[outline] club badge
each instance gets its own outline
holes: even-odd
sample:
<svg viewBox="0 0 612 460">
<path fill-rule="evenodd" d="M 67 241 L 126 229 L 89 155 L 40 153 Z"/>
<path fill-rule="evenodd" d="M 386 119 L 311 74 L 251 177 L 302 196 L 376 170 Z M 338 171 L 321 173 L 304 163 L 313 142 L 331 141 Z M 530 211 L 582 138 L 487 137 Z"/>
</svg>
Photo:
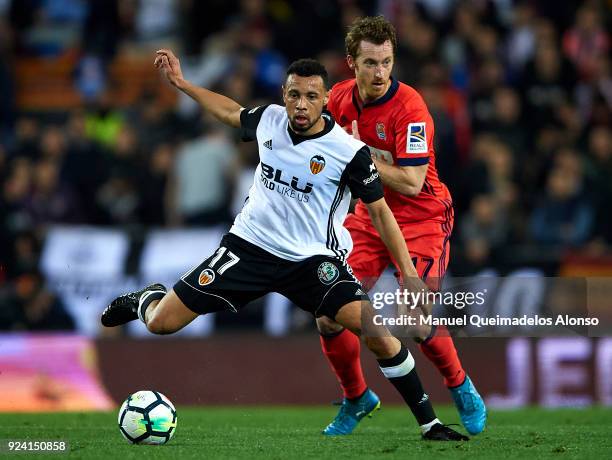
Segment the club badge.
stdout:
<svg viewBox="0 0 612 460">
<path fill-rule="evenodd" d="M 310 169 L 311 173 L 315 175 L 319 173 L 324 169 L 326 162 L 324 158 L 320 155 L 314 155 L 310 160 Z"/>
<path fill-rule="evenodd" d="M 319 265 L 318 270 L 318 275 L 319 279 L 322 283 L 327 285 L 332 283 L 337 279 L 339 275 L 339 271 L 337 267 L 333 264 L 329 262 L 324 262 Z"/>
<path fill-rule="evenodd" d="M 214 281 L 215 277 L 215 272 L 209 268 L 205 268 L 200 274 L 198 278 L 198 282 L 201 286 L 205 286 L 210 284 Z"/>
</svg>

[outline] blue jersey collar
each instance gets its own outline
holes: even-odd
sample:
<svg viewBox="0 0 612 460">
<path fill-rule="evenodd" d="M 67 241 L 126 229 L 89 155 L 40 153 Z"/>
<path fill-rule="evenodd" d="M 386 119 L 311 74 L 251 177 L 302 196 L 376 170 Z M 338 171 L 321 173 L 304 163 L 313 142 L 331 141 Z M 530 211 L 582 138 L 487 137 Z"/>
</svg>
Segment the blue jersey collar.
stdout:
<svg viewBox="0 0 612 460">
<path fill-rule="evenodd" d="M 367 103 L 360 103 L 361 101 L 358 95 L 358 88 L 356 83 L 355 85 L 353 95 L 353 101 L 357 107 L 365 108 L 374 106 L 381 105 L 389 101 L 397 92 L 399 88 L 399 82 L 394 77 L 390 77 L 391 81 L 391 85 L 385 94 L 379 98 L 371 102 Z"/>
</svg>

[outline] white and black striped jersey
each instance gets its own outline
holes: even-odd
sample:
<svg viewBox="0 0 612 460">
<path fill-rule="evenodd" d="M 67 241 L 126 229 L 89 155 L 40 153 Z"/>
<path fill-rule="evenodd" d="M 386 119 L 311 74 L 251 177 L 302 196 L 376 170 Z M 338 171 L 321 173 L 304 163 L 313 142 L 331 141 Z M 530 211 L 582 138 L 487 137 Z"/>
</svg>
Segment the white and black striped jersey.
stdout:
<svg viewBox="0 0 612 460">
<path fill-rule="evenodd" d="M 325 122 L 324 130 L 312 136 L 300 136 L 290 129 L 285 107 L 277 105 L 269 105 L 241 111 L 242 140 L 257 140 L 260 160 L 255 172 L 254 181 L 244 206 L 236 218 L 230 232 L 283 259 L 294 261 L 300 261 L 315 255 L 326 255 L 339 258 L 344 260 L 353 247 L 349 233 L 343 226 L 352 195 L 368 204 L 383 197 L 383 191 L 378 172 L 371 159 L 368 147 L 348 134 L 327 115 L 323 115 Z"/>
</svg>

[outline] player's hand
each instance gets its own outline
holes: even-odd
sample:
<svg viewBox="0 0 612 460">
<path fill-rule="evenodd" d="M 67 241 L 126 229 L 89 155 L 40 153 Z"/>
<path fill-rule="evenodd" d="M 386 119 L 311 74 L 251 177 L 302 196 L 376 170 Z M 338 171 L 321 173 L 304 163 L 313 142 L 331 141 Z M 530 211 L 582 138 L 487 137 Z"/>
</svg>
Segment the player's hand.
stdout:
<svg viewBox="0 0 612 460">
<path fill-rule="evenodd" d="M 419 277 L 416 271 L 400 272 L 398 282 L 401 288 L 408 289 L 413 291 L 428 290 L 427 286 Z"/>
<path fill-rule="evenodd" d="M 423 301 L 430 290 L 429 286 L 419 278 L 417 273 L 403 273 L 399 281 L 400 289 L 418 294 Z M 412 308 L 420 308 L 425 315 L 431 315 L 433 307 L 433 305 L 428 302 L 421 302 L 410 307 Z"/>
<path fill-rule="evenodd" d="M 426 284 L 420 279 L 416 273 L 410 271 L 399 275 L 399 287 L 402 294 L 401 300 L 397 305 L 397 313 L 398 317 L 404 316 L 414 318 L 415 325 L 405 327 L 402 333 L 420 343 L 426 339 L 431 333 L 431 327 L 423 323 L 422 318 L 429 317 L 433 309 L 433 305 L 428 303 L 427 294 L 429 290 Z"/>
<path fill-rule="evenodd" d="M 357 120 L 353 120 L 352 123 L 352 135 L 355 139 L 360 140 L 360 136 L 359 134 Z"/>
<path fill-rule="evenodd" d="M 161 70 L 162 73 L 172 85 L 177 86 L 183 80 L 183 76 L 179 60 L 170 49 L 161 49 L 156 52 L 156 57 L 154 63 L 155 67 Z"/>
</svg>

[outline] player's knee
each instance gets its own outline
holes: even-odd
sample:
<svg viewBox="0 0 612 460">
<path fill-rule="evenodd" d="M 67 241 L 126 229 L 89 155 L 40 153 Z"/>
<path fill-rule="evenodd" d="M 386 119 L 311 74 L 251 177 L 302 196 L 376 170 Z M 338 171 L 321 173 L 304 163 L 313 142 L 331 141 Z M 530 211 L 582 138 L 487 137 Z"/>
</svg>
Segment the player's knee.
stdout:
<svg viewBox="0 0 612 460">
<path fill-rule="evenodd" d="M 410 333 L 416 343 L 421 343 L 427 339 L 430 335 L 432 330 L 431 326 L 425 325 L 420 325 L 418 326 L 414 326 L 414 329 L 411 330 Z"/>
<path fill-rule="evenodd" d="M 176 329 L 172 328 L 168 320 L 162 315 L 157 314 L 153 314 L 147 321 L 146 326 L 149 331 L 154 334 L 161 335 L 170 334 L 176 331 Z"/>
<path fill-rule="evenodd" d="M 401 343 L 395 337 L 389 336 L 384 337 L 365 337 L 364 340 L 366 345 L 375 355 L 377 359 L 388 359 L 397 355 L 401 348 Z"/>
<path fill-rule="evenodd" d="M 316 319 L 317 328 L 320 334 L 324 336 L 329 336 L 337 334 L 342 331 L 344 327 L 335 321 L 329 318 L 325 317 L 320 317 Z"/>
</svg>

